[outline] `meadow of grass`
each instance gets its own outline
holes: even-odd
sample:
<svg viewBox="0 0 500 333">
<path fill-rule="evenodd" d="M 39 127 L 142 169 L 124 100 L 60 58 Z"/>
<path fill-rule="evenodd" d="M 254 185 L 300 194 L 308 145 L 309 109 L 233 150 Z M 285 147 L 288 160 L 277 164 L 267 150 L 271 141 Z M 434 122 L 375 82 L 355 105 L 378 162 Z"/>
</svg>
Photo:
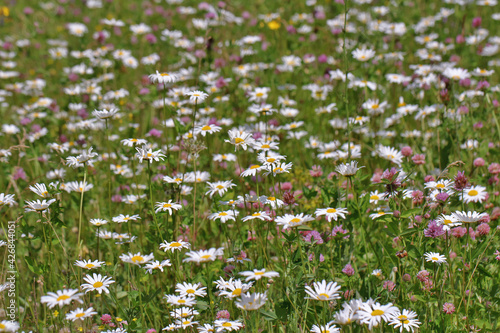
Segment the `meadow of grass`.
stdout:
<svg viewBox="0 0 500 333">
<path fill-rule="evenodd" d="M 496 0 L 333 0 L 244 1 L 138 0 L 69 0 L 47 1 L 7 0 L 0 5 L 0 257 L 0 332 L 151 332 L 172 331 L 201 332 L 498 332 L 500 328 L 500 243 L 497 226 L 500 215 L 499 33 L 500 7 Z"/>
</svg>

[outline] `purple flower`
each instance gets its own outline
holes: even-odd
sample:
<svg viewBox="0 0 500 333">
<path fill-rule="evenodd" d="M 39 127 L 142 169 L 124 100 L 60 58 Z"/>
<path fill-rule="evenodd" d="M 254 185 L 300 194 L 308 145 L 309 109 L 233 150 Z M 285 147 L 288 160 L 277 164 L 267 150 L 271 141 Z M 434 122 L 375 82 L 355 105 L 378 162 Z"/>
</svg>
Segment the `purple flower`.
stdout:
<svg viewBox="0 0 500 333">
<path fill-rule="evenodd" d="M 319 232 L 315 230 L 311 231 L 310 231 L 305 234 L 303 238 L 305 242 L 311 242 L 316 241 L 317 244 L 323 244 L 324 242 Z"/>
<path fill-rule="evenodd" d="M 437 238 L 445 234 L 445 232 L 442 225 L 438 225 L 436 221 L 434 220 L 433 220 L 428 224 L 427 229 L 424 230 L 424 235 L 427 237 L 433 238 Z"/>
<path fill-rule="evenodd" d="M 443 203 L 449 198 L 449 194 L 445 192 L 440 192 L 440 193 L 436 195 L 436 199 L 438 202 L 442 202 Z"/>
<path fill-rule="evenodd" d="M 461 172 L 459 171 L 455 177 L 454 179 L 455 183 L 454 186 L 457 191 L 460 191 L 465 188 L 468 187 L 468 180 L 466 176 L 465 177 L 465 172 Z"/>
<path fill-rule="evenodd" d="M 229 311 L 225 310 L 220 310 L 222 311 L 218 311 L 216 315 L 216 319 L 230 319 L 230 315 Z"/>
<path fill-rule="evenodd" d="M 350 277 L 351 275 L 352 277 L 355 273 L 354 268 L 349 264 L 347 264 L 342 270 L 343 273 Z"/>
<path fill-rule="evenodd" d="M 23 168 L 21 167 L 16 167 L 16 168 L 12 176 L 14 180 L 22 179 L 26 181 L 27 180 L 27 176 Z"/>
<path fill-rule="evenodd" d="M 348 230 L 344 230 L 343 227 L 342 223 L 341 225 L 337 226 L 334 227 L 332 232 L 331 235 L 332 237 L 336 237 L 339 234 L 347 234 L 348 232 Z M 344 239 L 348 239 L 349 237 L 350 236 L 345 236 Z"/>
<path fill-rule="evenodd" d="M 412 161 L 417 165 L 420 165 L 425 164 L 425 155 L 423 154 L 416 154 L 412 157 Z"/>
<path fill-rule="evenodd" d="M 446 314 L 453 314 L 455 311 L 455 305 L 454 307 L 453 303 L 445 303 L 443 306 L 443 312 Z"/>
</svg>

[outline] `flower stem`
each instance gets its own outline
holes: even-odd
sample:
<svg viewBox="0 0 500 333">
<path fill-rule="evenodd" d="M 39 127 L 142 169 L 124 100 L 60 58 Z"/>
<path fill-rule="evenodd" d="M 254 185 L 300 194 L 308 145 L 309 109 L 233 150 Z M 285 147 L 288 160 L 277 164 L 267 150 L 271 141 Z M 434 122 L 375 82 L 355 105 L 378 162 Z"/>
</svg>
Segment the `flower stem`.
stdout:
<svg viewBox="0 0 500 333">
<path fill-rule="evenodd" d="M 83 186 L 81 194 L 80 202 L 79 217 L 78 239 L 78 251 L 80 259 L 82 255 L 82 249 L 81 245 L 82 245 L 81 241 L 82 221 L 83 205 L 83 201 L 86 184 L 87 168 L 87 166 L 85 162 L 84 165 L 84 175 Z"/>
<path fill-rule="evenodd" d="M 162 235 L 161 231 L 159 227 L 154 208 L 153 200 L 152 187 L 152 183 L 151 179 L 152 175 L 151 164 L 150 160 L 148 160 L 148 183 L 150 195 L 150 199 L 151 213 L 153 216 L 154 221 L 159 234 L 162 242 L 164 239 Z"/>
</svg>

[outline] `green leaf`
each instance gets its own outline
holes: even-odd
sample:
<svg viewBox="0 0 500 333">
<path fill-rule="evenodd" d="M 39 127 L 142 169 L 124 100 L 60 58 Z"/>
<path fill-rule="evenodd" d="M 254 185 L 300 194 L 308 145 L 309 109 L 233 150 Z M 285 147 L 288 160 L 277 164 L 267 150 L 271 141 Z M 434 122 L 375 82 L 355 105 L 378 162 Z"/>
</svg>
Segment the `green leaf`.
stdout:
<svg viewBox="0 0 500 333">
<path fill-rule="evenodd" d="M 484 275 L 491 278 L 492 277 L 494 277 L 483 267 L 484 265 L 482 263 L 477 266 L 477 270 Z"/>
<path fill-rule="evenodd" d="M 282 232 L 283 237 L 284 236 L 287 241 L 291 243 L 292 242 L 296 239 L 296 233 L 291 232 L 293 233 Z"/>
<path fill-rule="evenodd" d="M 143 303 L 146 304 L 150 302 L 161 292 L 161 288 L 159 288 L 154 292 L 153 292 L 145 297 L 143 299 Z"/>
<path fill-rule="evenodd" d="M 39 275 L 40 275 L 44 272 L 43 271 L 40 267 L 35 266 L 33 262 L 33 259 L 29 257 L 24 257 L 24 258 L 29 270 L 33 273 Z"/>
<path fill-rule="evenodd" d="M 409 218 L 411 216 L 417 215 L 420 211 L 421 213 L 421 208 L 413 208 L 415 209 L 410 209 L 405 211 L 401 213 L 401 218 Z"/>
<path fill-rule="evenodd" d="M 265 317 L 263 318 L 269 321 L 274 321 L 278 320 L 278 319 L 277 315 L 273 312 L 269 311 L 266 311 L 262 309 L 260 309 L 259 312 L 261 314 Z"/>
<path fill-rule="evenodd" d="M 122 292 L 117 292 L 116 294 L 116 298 L 119 299 L 126 297 L 129 294 L 125 291 L 120 291 Z"/>
<path fill-rule="evenodd" d="M 288 314 L 292 312 L 292 310 L 291 303 L 287 300 L 285 300 L 275 304 L 275 312 L 277 316 L 280 321 L 286 321 L 288 317 Z"/>
<path fill-rule="evenodd" d="M 418 232 L 418 229 L 416 228 L 410 228 L 412 229 L 408 229 L 399 235 L 400 236 L 408 236 Z"/>
</svg>

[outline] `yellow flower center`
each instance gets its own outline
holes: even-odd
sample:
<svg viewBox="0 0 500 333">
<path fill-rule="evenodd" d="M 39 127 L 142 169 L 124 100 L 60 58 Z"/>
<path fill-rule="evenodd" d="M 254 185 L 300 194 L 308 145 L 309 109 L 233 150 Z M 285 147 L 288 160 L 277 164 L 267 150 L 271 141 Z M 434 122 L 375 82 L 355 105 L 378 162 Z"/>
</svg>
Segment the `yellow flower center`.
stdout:
<svg viewBox="0 0 500 333">
<path fill-rule="evenodd" d="M 241 138 L 235 138 L 235 144 L 239 144 L 244 142 L 245 140 Z"/>
<path fill-rule="evenodd" d="M 435 257 L 430 258 L 434 261 L 438 261 L 439 259 L 436 257 Z"/>
<path fill-rule="evenodd" d="M 224 327 L 230 327 L 233 325 L 229 322 L 226 322 L 221 325 Z"/>
<path fill-rule="evenodd" d="M 438 184 L 437 183 L 436 188 L 440 189 L 445 188 L 445 185 L 443 184 Z"/>
<path fill-rule="evenodd" d="M 76 318 L 80 318 L 86 315 L 84 314 L 86 313 L 79 313 L 75 315 Z"/>
<path fill-rule="evenodd" d="M 336 211 L 336 209 L 330 208 L 325 211 L 328 213 L 335 213 Z"/>
<path fill-rule="evenodd" d="M 302 220 L 298 218 L 294 218 L 289 222 L 292 223 L 298 223 Z"/>
<path fill-rule="evenodd" d="M 96 265 L 89 263 L 84 266 L 89 269 L 90 269 L 94 267 Z"/>
<path fill-rule="evenodd" d="M 370 195 L 370 200 L 379 200 L 379 196 L 377 195 L 372 195 L 371 197 Z"/>
<path fill-rule="evenodd" d="M 357 121 L 361 121 L 363 118 L 360 116 L 359 116 L 354 119 Z"/>
<path fill-rule="evenodd" d="M 161 73 L 160 76 L 171 76 L 167 73 Z"/>
<path fill-rule="evenodd" d="M 202 127 L 202 130 L 205 131 L 211 130 L 211 127 L 207 125 L 206 125 Z"/>
<path fill-rule="evenodd" d="M 253 165 L 249 168 L 252 169 L 256 169 L 260 167 L 260 165 Z"/>
<path fill-rule="evenodd" d="M 374 316 L 380 316 L 384 314 L 384 311 L 382 310 L 377 310 L 379 309 L 372 311 L 371 315 Z"/>
<path fill-rule="evenodd" d="M 450 224 L 453 222 L 451 220 L 447 219 L 446 219 L 442 222 L 446 225 Z"/>
<path fill-rule="evenodd" d="M 277 159 L 273 158 L 268 158 L 267 161 L 268 163 L 272 163 Z"/>
<path fill-rule="evenodd" d="M 319 293 L 319 298 L 327 298 L 328 300 L 329 296 L 329 295 L 325 293 L 321 293 L 320 295 Z"/>
<path fill-rule="evenodd" d="M 257 217 L 255 216 L 259 216 L 262 214 L 258 213 L 253 213 L 252 216 Z"/>
<path fill-rule="evenodd" d="M 258 276 L 263 275 L 264 275 L 265 272 L 255 272 L 257 273 L 253 273 Z"/>
<path fill-rule="evenodd" d="M 211 258 L 213 256 L 209 255 L 205 255 L 201 256 L 201 258 L 206 260 L 207 259 Z"/>
<path fill-rule="evenodd" d="M 220 215 L 218 216 L 227 216 L 228 214 L 224 212 L 222 212 L 218 214 Z"/>
<path fill-rule="evenodd" d="M 283 171 L 284 170 L 280 167 L 278 167 L 274 169 L 273 172 Z"/>
<path fill-rule="evenodd" d="M 66 295 L 62 295 L 58 297 L 56 301 L 58 302 L 60 301 L 64 301 L 70 298 L 70 296 Z"/>
<path fill-rule="evenodd" d="M 137 255 L 138 256 L 134 256 L 131 258 L 132 262 L 136 263 L 137 262 L 141 262 L 145 259 L 141 256 Z"/>
<path fill-rule="evenodd" d="M 219 189 L 224 189 L 224 186 L 222 185 L 217 185 L 216 188 Z"/>
<path fill-rule="evenodd" d="M 172 207 L 172 205 L 168 203 L 167 203 L 163 205 L 163 208 L 168 208 Z"/>
<path fill-rule="evenodd" d="M 93 285 L 94 288 L 99 288 L 103 286 L 103 283 L 99 281 L 97 283 L 96 281 Z"/>
<path fill-rule="evenodd" d="M 196 291 L 192 289 L 188 289 L 187 291 L 186 289 L 186 293 L 190 294 L 194 294 L 195 292 Z"/>
<path fill-rule="evenodd" d="M 180 299 L 179 298 L 178 303 L 183 304 L 187 301 L 184 301 L 186 300 Z"/>
<path fill-rule="evenodd" d="M 469 196 L 476 196 L 478 195 L 478 191 L 474 190 L 470 190 L 468 193 Z"/>
<path fill-rule="evenodd" d="M 256 97 L 262 97 L 264 94 L 260 92 L 258 93 L 256 93 Z"/>
<path fill-rule="evenodd" d="M 260 147 L 266 149 L 270 148 L 270 146 L 271 145 L 265 144 Z"/>
<path fill-rule="evenodd" d="M 370 107 L 373 109 L 377 109 L 379 106 L 379 104 L 374 104 Z"/>
<path fill-rule="evenodd" d="M 242 292 L 242 289 L 240 288 L 236 288 L 232 293 L 233 296 L 240 296 Z"/>
<path fill-rule="evenodd" d="M 174 180 L 174 181 L 179 182 L 183 181 L 182 180 L 181 178 L 177 178 L 175 179 Z"/>
</svg>

